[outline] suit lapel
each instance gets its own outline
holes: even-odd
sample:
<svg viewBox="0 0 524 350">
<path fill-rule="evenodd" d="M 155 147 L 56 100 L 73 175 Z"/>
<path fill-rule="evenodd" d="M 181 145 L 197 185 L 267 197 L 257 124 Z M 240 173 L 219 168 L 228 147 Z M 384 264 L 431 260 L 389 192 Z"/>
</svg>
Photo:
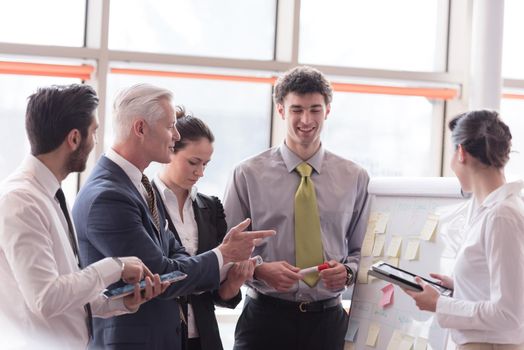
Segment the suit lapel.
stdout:
<svg viewBox="0 0 524 350">
<path fill-rule="evenodd" d="M 113 177 L 117 179 L 120 184 L 124 187 L 126 192 L 131 192 L 136 201 L 140 203 L 143 209 L 147 214 L 148 219 L 152 228 L 153 232 L 150 236 L 157 244 L 161 246 L 160 234 L 156 228 L 155 224 L 146 201 L 142 195 L 137 189 L 125 172 L 118 165 L 108 158 L 104 156 L 102 156 L 98 164 L 106 170 Z"/>
<path fill-rule="evenodd" d="M 197 253 L 201 253 L 209 250 L 214 248 L 214 242 L 211 241 L 211 233 L 209 228 L 210 222 L 210 209 L 207 205 L 198 194 L 193 202 L 193 208 L 194 212 L 195 220 L 197 224 L 198 232 L 198 249 Z"/>
<path fill-rule="evenodd" d="M 173 234 L 180 245 L 183 246 L 182 242 L 181 244 L 181 239 L 170 216 L 160 194 L 159 190 L 155 183 L 153 181 L 152 186 L 157 196 L 157 198 L 159 198 L 158 202 L 161 207 L 162 210 L 168 223 L 168 227 L 169 229 Z"/>
</svg>

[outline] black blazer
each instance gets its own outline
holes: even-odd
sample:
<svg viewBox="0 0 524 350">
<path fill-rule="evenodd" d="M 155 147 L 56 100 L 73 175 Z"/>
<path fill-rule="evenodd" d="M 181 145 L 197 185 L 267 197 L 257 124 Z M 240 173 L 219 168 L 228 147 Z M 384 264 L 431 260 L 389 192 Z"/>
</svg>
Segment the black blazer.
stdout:
<svg viewBox="0 0 524 350">
<path fill-rule="evenodd" d="M 195 294 L 187 296 L 187 302 L 192 304 L 197 329 L 199 333 L 201 346 L 202 350 L 219 350 L 223 349 L 219 333 L 218 325 L 214 311 L 216 305 L 224 307 L 232 308 L 236 307 L 241 300 L 242 296 L 240 291 L 235 297 L 229 300 L 225 301 L 220 298 L 217 289 L 199 294 Z M 192 205 L 198 230 L 198 245 L 197 254 L 205 253 L 219 245 L 222 241 L 227 231 L 227 225 L 223 207 L 219 199 L 214 196 L 207 196 L 198 192 Z M 153 184 L 155 190 L 166 215 L 170 231 L 173 233 L 177 241 L 182 245 L 180 237 L 161 199 L 157 186 Z"/>
</svg>

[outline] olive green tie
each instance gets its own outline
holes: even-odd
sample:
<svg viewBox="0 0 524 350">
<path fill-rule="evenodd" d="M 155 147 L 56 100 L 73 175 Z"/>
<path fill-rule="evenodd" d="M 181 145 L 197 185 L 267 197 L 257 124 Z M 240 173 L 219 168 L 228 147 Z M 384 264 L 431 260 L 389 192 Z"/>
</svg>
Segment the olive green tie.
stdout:
<svg viewBox="0 0 524 350">
<path fill-rule="evenodd" d="M 312 167 L 306 163 L 301 163 L 296 169 L 301 176 L 301 181 L 295 194 L 295 239 L 296 267 L 305 268 L 318 265 L 323 263 L 323 249 L 321 237 L 320 218 L 319 218 L 317 202 L 314 185 L 311 179 Z M 317 283 L 319 278 L 318 272 L 308 274 L 304 278 L 304 282 L 313 288 Z"/>
</svg>

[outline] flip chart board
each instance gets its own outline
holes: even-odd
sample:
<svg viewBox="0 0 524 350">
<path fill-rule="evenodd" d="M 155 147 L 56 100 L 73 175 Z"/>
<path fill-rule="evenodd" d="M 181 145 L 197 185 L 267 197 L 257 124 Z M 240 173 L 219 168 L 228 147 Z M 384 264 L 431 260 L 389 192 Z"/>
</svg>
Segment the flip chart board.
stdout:
<svg viewBox="0 0 524 350">
<path fill-rule="evenodd" d="M 396 286 L 388 286 L 388 282 L 374 278 L 366 273 L 370 265 L 379 260 L 384 261 L 427 278 L 430 272 L 450 273 L 457 253 L 463 238 L 463 230 L 466 218 L 466 200 L 462 197 L 458 180 L 454 178 L 373 178 L 369 186 L 371 213 L 362 251 L 361 263 L 351 302 L 350 324 L 346 338 L 346 348 L 394 350 L 398 349 L 437 350 L 446 350 L 448 345 L 448 332 L 438 326 L 434 313 L 419 311 L 412 299 Z"/>
</svg>

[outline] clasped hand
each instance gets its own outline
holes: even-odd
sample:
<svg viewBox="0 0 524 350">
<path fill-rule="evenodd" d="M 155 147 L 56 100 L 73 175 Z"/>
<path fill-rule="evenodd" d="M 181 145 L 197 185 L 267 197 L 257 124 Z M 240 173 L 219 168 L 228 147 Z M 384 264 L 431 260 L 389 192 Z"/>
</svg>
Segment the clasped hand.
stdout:
<svg viewBox="0 0 524 350">
<path fill-rule="evenodd" d="M 278 261 L 276 262 L 265 262 L 256 268 L 255 272 L 256 278 L 262 280 L 270 286 L 280 292 L 285 292 L 291 289 L 298 281 L 303 279 L 303 275 L 299 273 L 300 268 L 292 265 L 285 261 Z M 324 285 L 328 290 L 337 291 L 344 288 L 346 280 L 347 273 L 344 265 L 334 260 L 330 260 L 328 263 L 331 268 L 321 271 L 319 275 Z"/>
</svg>

